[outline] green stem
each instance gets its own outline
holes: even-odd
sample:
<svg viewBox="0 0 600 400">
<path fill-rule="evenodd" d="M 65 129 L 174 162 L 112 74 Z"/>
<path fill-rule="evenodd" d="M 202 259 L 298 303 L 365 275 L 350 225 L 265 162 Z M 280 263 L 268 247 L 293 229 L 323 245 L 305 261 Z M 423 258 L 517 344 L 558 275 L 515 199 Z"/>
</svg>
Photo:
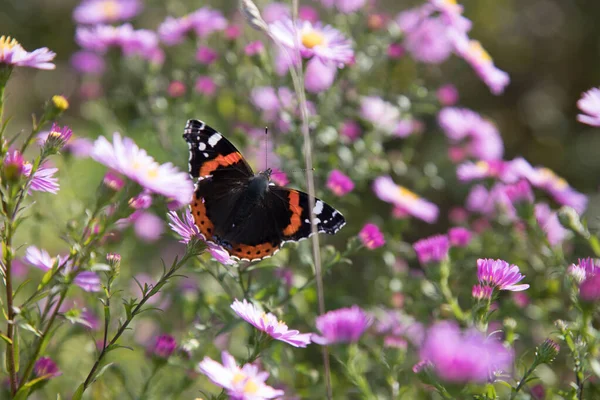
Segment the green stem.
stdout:
<svg viewBox="0 0 600 400">
<path fill-rule="evenodd" d="M 7 228 L 5 259 L 4 266 L 5 264 L 6 293 L 7 315 L 8 319 L 7 324 L 7 337 L 10 341 L 7 345 L 7 362 L 11 394 L 15 395 L 17 388 L 17 377 L 14 353 L 15 349 L 13 344 L 15 333 L 14 324 L 15 314 L 13 304 L 12 271 L 12 258 L 13 254 L 12 247 L 12 242 L 14 231 L 14 226 L 13 221 L 10 221 Z"/>
<path fill-rule="evenodd" d="M 151 373 L 146 380 L 139 397 L 140 400 L 145 400 L 147 397 L 147 393 L 151 383 L 153 379 L 157 373 L 162 367 L 165 363 L 157 363 L 155 362 Z"/>
<path fill-rule="evenodd" d="M 446 301 L 449 305 L 454 315 L 459 321 L 463 322 L 466 320 L 466 316 L 464 312 L 461 308 L 457 300 L 453 295 L 449 286 L 450 265 L 450 261 L 446 259 L 441 262 L 440 267 L 440 289 Z"/>
<path fill-rule="evenodd" d="M 525 373 L 522 378 L 519 382 L 516 388 L 512 391 L 511 395 L 510 400 L 512 400 L 516 397 L 518 393 L 525 384 L 527 382 L 527 378 L 530 376 L 538 365 L 535 361 Z"/>
</svg>

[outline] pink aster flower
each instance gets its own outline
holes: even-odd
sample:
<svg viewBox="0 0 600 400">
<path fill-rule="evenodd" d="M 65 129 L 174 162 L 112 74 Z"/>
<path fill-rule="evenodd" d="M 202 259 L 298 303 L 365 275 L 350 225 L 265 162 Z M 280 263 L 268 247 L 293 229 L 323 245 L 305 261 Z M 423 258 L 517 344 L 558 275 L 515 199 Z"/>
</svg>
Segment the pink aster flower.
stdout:
<svg viewBox="0 0 600 400">
<path fill-rule="evenodd" d="M 592 302 L 596 301 L 600 299 L 600 276 L 598 273 L 586 278 L 580 285 L 579 288 L 579 295 L 582 300 L 586 302 Z"/>
<path fill-rule="evenodd" d="M 169 223 L 170 228 L 181 238 L 180 243 L 188 244 L 193 238 L 198 238 L 203 241 L 206 240 L 197 227 L 189 209 L 186 208 L 181 218 L 175 211 L 170 211 L 167 215 L 170 222 Z M 208 250 L 217 262 L 226 265 L 232 265 L 236 263 L 230 256 L 228 252 L 220 246 L 212 242 L 207 242 Z"/>
<path fill-rule="evenodd" d="M 518 291 L 522 291 L 529 288 L 529 284 L 516 284 L 526 277 L 520 273 L 518 266 L 510 264 L 503 260 L 481 259 L 477 259 L 478 276 L 479 282 L 500 289 L 498 290 Z"/>
<path fill-rule="evenodd" d="M 200 64 L 209 65 L 211 64 L 218 59 L 218 52 L 211 48 L 207 46 L 200 46 L 197 51 L 196 54 L 196 59 Z"/>
<path fill-rule="evenodd" d="M 137 55 L 145 59 L 152 61 L 156 61 L 157 54 L 161 53 L 158 47 L 158 37 L 155 32 L 143 29 L 134 30 L 131 24 L 126 23 L 120 26 L 102 25 L 96 25 L 92 27 L 78 27 L 76 31 L 76 41 L 84 49 L 100 53 L 104 53 L 112 47 L 120 47 L 123 52 L 126 56 L 132 56 Z"/>
<path fill-rule="evenodd" d="M 2 175 L 4 179 L 11 180 L 16 180 L 23 176 L 29 176 L 31 170 L 31 166 L 24 158 L 21 153 L 17 150 L 9 150 L 6 154 L 3 161 L 3 168 Z"/>
<path fill-rule="evenodd" d="M 397 129 L 400 122 L 400 109 L 391 103 L 385 101 L 379 97 L 373 96 L 368 96 L 361 99 L 360 117 L 374 125 L 374 128 L 383 132 L 391 134 Z"/>
<path fill-rule="evenodd" d="M 327 8 L 331 8 L 335 6 L 340 12 L 344 14 L 348 14 L 359 11 L 362 8 L 367 4 L 367 0 L 321 0 L 322 5 Z"/>
<path fill-rule="evenodd" d="M 582 123 L 596 127 L 600 127 L 600 88 L 592 88 L 583 94 L 581 98 L 577 103 L 578 108 L 584 113 L 582 114 L 577 114 L 577 120 Z"/>
<path fill-rule="evenodd" d="M 272 168 L 272 173 L 271 177 L 273 182 L 278 185 L 281 186 L 286 186 L 289 182 L 289 180 L 286 173 L 282 171 L 277 168 Z"/>
<path fill-rule="evenodd" d="M 459 98 L 459 94 L 457 88 L 452 84 L 447 84 L 440 87 L 436 92 L 436 96 L 441 105 L 446 106 L 452 106 L 456 104 Z"/>
<path fill-rule="evenodd" d="M 248 56 L 252 57 L 253 56 L 258 55 L 264 52 L 264 44 L 260 41 L 253 41 L 245 46 L 244 49 L 244 53 Z"/>
<path fill-rule="evenodd" d="M 555 246 L 561 244 L 570 233 L 570 232 L 563 227 L 558 218 L 557 213 L 553 211 L 546 203 L 539 203 L 534 206 L 534 214 L 539 225 L 546 235 L 547 238 L 550 245 Z"/>
<path fill-rule="evenodd" d="M 222 354 L 222 359 L 223 365 L 206 356 L 203 361 L 199 363 L 199 371 L 204 374 L 215 384 L 225 389 L 230 399 L 241 400 L 262 400 L 278 398 L 285 394 L 282 390 L 275 389 L 265 384 L 265 382 L 269 375 L 267 372 L 261 372 L 255 364 L 246 364 L 241 368 L 236 364 L 235 359 L 225 350 Z"/>
<path fill-rule="evenodd" d="M 55 68 L 55 65 L 51 62 L 54 58 L 57 55 L 46 47 L 35 50 L 32 52 L 28 52 L 20 45 L 18 41 L 8 36 L 0 36 L 0 65 L 5 64 L 11 66 L 28 67 L 46 70 L 51 70 Z"/>
<path fill-rule="evenodd" d="M 33 191 L 37 191 L 46 192 L 54 194 L 58 193 L 60 187 L 58 182 L 58 178 L 53 175 L 59 170 L 56 168 L 51 168 L 41 165 L 34 173 L 32 177 L 28 188 L 29 192 Z M 25 173 L 28 177 L 31 172 L 31 164 L 25 164 L 26 169 Z"/>
<path fill-rule="evenodd" d="M 358 235 L 359 238 L 365 247 L 372 250 L 381 247 L 385 244 L 385 239 L 383 234 L 378 227 L 374 224 L 368 222 L 361 230 Z"/>
<path fill-rule="evenodd" d="M 73 68 L 78 72 L 93 75 L 102 75 L 105 70 L 105 62 L 103 57 L 93 52 L 89 51 L 82 50 L 75 53 L 71 56 L 70 62 Z"/>
<path fill-rule="evenodd" d="M 62 375 L 62 373 L 54 361 L 49 357 L 41 357 L 35 362 L 34 367 L 34 371 L 35 375 L 39 378 L 46 379 L 57 377 Z"/>
<path fill-rule="evenodd" d="M 319 93 L 328 89 L 333 85 L 337 72 L 337 68 L 330 63 L 326 63 L 317 58 L 312 58 L 307 64 L 305 74 L 305 87 L 308 92 L 313 93 Z"/>
<path fill-rule="evenodd" d="M 347 194 L 353 190 L 355 185 L 351 179 L 340 171 L 338 170 L 332 170 L 329 175 L 326 186 L 336 195 L 339 197 L 343 196 Z"/>
<path fill-rule="evenodd" d="M 167 359 L 170 357 L 177 347 L 177 343 L 174 337 L 168 334 L 164 334 L 156 337 L 153 347 L 150 349 L 150 353 L 158 358 L 163 359 Z"/>
<path fill-rule="evenodd" d="M 196 92 L 208 96 L 213 96 L 216 92 L 218 87 L 217 84 L 213 78 L 209 76 L 199 76 L 196 80 L 194 88 Z"/>
<path fill-rule="evenodd" d="M 568 274 L 572 276 L 578 283 L 580 283 L 593 275 L 600 273 L 600 260 L 587 257 L 589 258 L 579 259 L 577 264 L 572 264 L 568 269 Z"/>
<path fill-rule="evenodd" d="M 516 172 L 511 168 L 512 166 L 510 162 L 499 160 L 482 161 L 484 160 L 475 163 L 468 161 L 458 166 L 457 171 L 458 179 L 463 182 L 486 178 L 492 178 L 501 180 L 508 183 L 516 182 L 519 178 Z"/>
<path fill-rule="evenodd" d="M 448 25 L 439 18 L 424 18 L 413 28 L 405 32 L 406 36 L 404 42 L 405 47 L 415 60 L 426 63 L 433 64 L 439 64 L 445 61 L 453 52 L 453 44 L 448 33 Z"/>
<path fill-rule="evenodd" d="M 158 29 L 158 34 L 162 42 L 170 46 L 181 43 L 185 38 L 189 31 L 194 30 L 199 37 L 204 38 L 217 31 L 225 30 L 228 26 L 228 22 L 221 12 L 207 6 L 199 9 L 181 18 L 176 18 L 168 16 Z"/>
<path fill-rule="evenodd" d="M 274 22 L 278 20 L 286 19 L 291 17 L 291 10 L 289 5 L 281 2 L 269 2 L 263 9 L 261 14 L 265 22 L 269 24 Z"/>
<path fill-rule="evenodd" d="M 496 371 L 509 371 L 512 365 L 513 353 L 504 347 L 501 342 L 491 337 L 486 338 L 479 331 L 472 329 L 462 332 L 455 322 L 438 322 L 427 331 L 426 338 L 420 352 L 421 362 L 428 362 L 439 377 L 445 381 L 450 382 L 464 383 L 468 382 L 485 383 Z"/>
<path fill-rule="evenodd" d="M 463 227 L 452 227 L 448 232 L 448 236 L 451 246 L 456 247 L 467 247 L 472 239 L 473 233 L 469 230 Z"/>
<path fill-rule="evenodd" d="M 50 131 L 46 132 L 41 136 L 38 136 L 38 140 L 44 145 L 55 148 L 59 149 L 65 146 L 67 142 L 71 139 L 72 135 L 72 130 L 68 126 L 60 127 L 57 123 L 53 123 Z"/>
<path fill-rule="evenodd" d="M 396 60 L 402 58 L 405 54 L 406 51 L 404 47 L 400 44 L 396 43 L 391 43 L 388 47 L 386 51 L 387 56 L 391 59 L 392 59 Z"/>
<path fill-rule="evenodd" d="M 362 133 L 362 129 L 360 125 L 356 121 L 352 120 L 347 120 L 342 123 L 339 129 L 340 135 L 345 137 L 352 141 L 356 140 Z"/>
<path fill-rule="evenodd" d="M 404 213 L 411 215 L 429 223 L 434 223 L 437 219 L 439 211 L 438 207 L 434 204 L 424 199 L 407 189 L 394 183 L 391 177 L 387 176 L 382 176 L 375 179 L 373 189 L 376 195 L 382 200 L 394 205 Z"/>
<path fill-rule="evenodd" d="M 472 289 L 472 297 L 478 300 L 490 300 L 493 292 L 493 287 L 477 284 L 479 285 L 474 285 Z"/>
<path fill-rule="evenodd" d="M 131 19 L 139 13 L 143 7 L 139 0 L 85 0 L 76 7 L 73 13 L 74 20 L 79 24 L 88 24 L 92 25 L 104 23 L 110 23 L 127 20 Z"/>
<path fill-rule="evenodd" d="M 450 246 L 448 236 L 444 235 L 435 235 L 419 240 L 413 244 L 413 248 L 417 254 L 420 263 L 424 266 L 431 262 L 440 262 L 448 257 L 448 253 Z"/>
<path fill-rule="evenodd" d="M 504 193 L 513 204 L 526 203 L 534 203 L 534 195 L 530 185 L 526 180 L 521 180 L 516 183 L 507 185 L 504 188 Z"/>
<path fill-rule="evenodd" d="M 129 218 L 133 223 L 134 232 L 138 238 L 145 242 L 149 243 L 157 241 L 160 238 L 164 231 L 164 220 L 153 213 L 137 211 Z"/>
<path fill-rule="evenodd" d="M 120 134 L 114 132 L 112 144 L 103 135 L 96 140 L 91 156 L 93 159 L 136 182 L 149 191 L 175 200 L 180 204 L 189 204 L 192 198 L 193 186 L 186 173 L 180 171 L 170 163 L 160 165 L 142 149 L 138 147 L 131 138 L 121 138 Z"/>
<path fill-rule="evenodd" d="M 100 292 L 102 289 L 102 284 L 99 276 L 95 272 L 91 271 L 83 271 L 78 273 L 76 277 L 74 278 L 73 282 L 80 287 L 85 291 L 90 292 Z"/>
<path fill-rule="evenodd" d="M 328 312 L 316 318 L 316 326 L 322 336 L 313 334 L 312 341 L 317 344 L 326 345 L 338 343 L 346 343 L 357 342 L 368 327 L 372 321 L 368 314 L 356 305 L 349 308 L 342 308 Z"/>
<path fill-rule="evenodd" d="M 290 330 L 284 322 L 278 320 L 274 314 L 270 313 L 265 313 L 259 310 L 245 299 L 241 302 L 236 299 L 231 306 L 237 315 L 252 325 L 257 329 L 267 334 L 273 338 L 284 342 L 296 347 L 306 347 L 311 341 L 311 333 L 302 334 L 296 330 Z"/>
</svg>

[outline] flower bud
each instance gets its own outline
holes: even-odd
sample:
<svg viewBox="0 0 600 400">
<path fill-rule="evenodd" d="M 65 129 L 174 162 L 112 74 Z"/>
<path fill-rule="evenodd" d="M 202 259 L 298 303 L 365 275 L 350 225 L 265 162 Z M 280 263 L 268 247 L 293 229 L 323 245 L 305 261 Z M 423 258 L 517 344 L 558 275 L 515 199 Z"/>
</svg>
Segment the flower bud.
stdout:
<svg viewBox="0 0 600 400">
<path fill-rule="evenodd" d="M 156 338 L 156 341 L 152 353 L 156 357 L 162 359 L 168 359 L 177 347 L 177 343 L 174 337 L 170 335 L 161 335 Z"/>
<path fill-rule="evenodd" d="M 551 339 L 546 339 L 541 345 L 537 347 L 536 352 L 536 361 L 539 363 L 549 363 L 553 361 L 558 354 L 560 350 L 560 346 L 556 342 Z"/>
<path fill-rule="evenodd" d="M 108 253 L 106 257 L 109 265 L 114 274 L 114 275 L 118 275 L 120 272 L 120 268 L 121 258 L 120 254 L 116 253 Z"/>
<path fill-rule="evenodd" d="M 268 32 L 268 27 L 266 23 L 263 19 L 258 8 L 252 0 L 240 0 L 239 6 L 240 10 L 246 21 L 252 28 L 259 31 Z"/>
<path fill-rule="evenodd" d="M 43 377 L 46 379 L 48 379 L 62 375 L 62 373 L 56 364 L 51 358 L 47 357 L 42 357 L 37 360 L 34 366 L 34 372 L 37 377 Z"/>
<path fill-rule="evenodd" d="M 578 214 L 572 207 L 564 206 L 559 209 L 557 216 L 560 222 L 564 227 L 585 238 L 589 238 L 590 234 L 588 230 L 584 227 Z"/>
</svg>

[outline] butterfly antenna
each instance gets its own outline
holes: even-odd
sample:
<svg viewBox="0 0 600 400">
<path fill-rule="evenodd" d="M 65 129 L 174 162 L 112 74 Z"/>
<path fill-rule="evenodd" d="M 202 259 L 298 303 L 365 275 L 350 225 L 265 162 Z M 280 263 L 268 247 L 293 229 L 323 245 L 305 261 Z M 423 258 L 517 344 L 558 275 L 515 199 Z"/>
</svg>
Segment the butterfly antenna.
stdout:
<svg viewBox="0 0 600 400">
<path fill-rule="evenodd" d="M 267 170 L 269 166 L 268 163 L 268 148 L 267 143 L 268 127 L 265 127 L 265 136 L 264 140 L 265 154 L 265 171 Z"/>
</svg>

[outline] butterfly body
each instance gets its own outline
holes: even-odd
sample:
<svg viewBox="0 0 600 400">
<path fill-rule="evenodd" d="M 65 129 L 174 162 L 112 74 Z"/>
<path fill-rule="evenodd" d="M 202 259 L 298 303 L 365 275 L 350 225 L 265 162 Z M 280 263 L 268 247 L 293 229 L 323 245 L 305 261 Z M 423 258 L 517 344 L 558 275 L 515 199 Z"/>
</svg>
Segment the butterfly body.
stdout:
<svg viewBox="0 0 600 400">
<path fill-rule="evenodd" d="M 334 234 L 346 223 L 342 214 L 319 199 L 314 199 L 315 206 L 309 219 L 309 194 L 276 185 L 271 180 L 271 168 L 255 174 L 238 150 L 218 132 L 201 121 L 189 120 L 186 125 L 184 136 L 190 148 L 189 170 L 192 177 L 197 179 L 194 197 L 190 206 L 197 226 L 206 239 L 220 245 L 228 251 L 230 255 L 242 260 L 254 261 L 269 257 L 276 253 L 285 242 L 303 240 L 312 234 L 311 221 L 315 222 L 318 232 Z"/>
</svg>

